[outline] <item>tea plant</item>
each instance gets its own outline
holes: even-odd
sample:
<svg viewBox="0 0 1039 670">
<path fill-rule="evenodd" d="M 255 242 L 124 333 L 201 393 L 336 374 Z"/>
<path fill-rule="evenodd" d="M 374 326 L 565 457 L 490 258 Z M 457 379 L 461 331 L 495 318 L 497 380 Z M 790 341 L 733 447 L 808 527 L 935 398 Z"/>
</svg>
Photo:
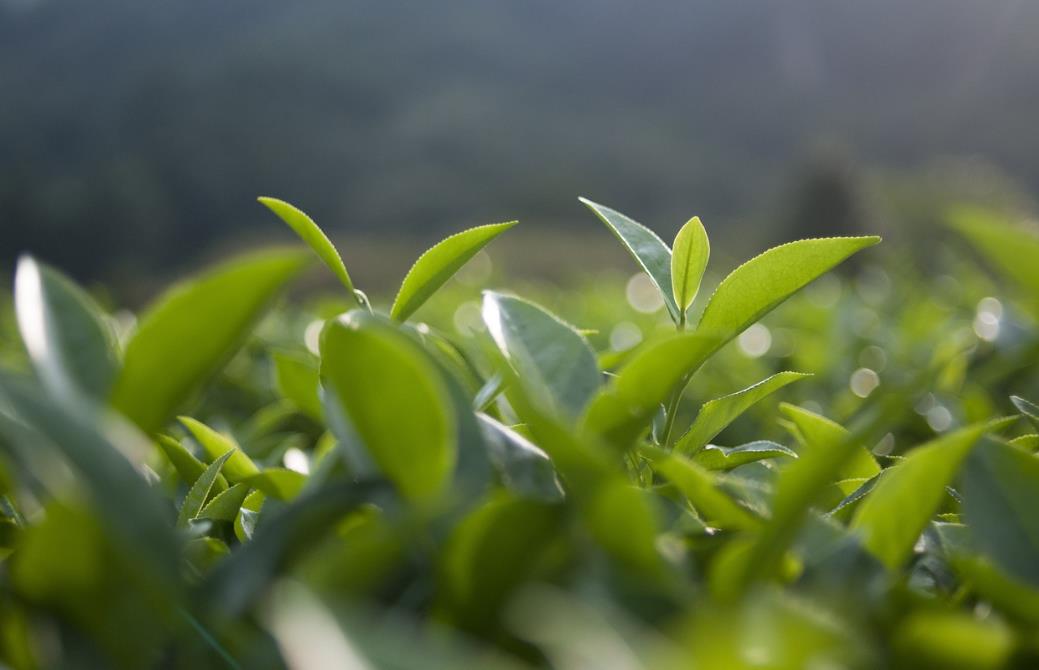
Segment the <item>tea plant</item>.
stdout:
<svg viewBox="0 0 1039 670">
<path fill-rule="evenodd" d="M 1033 667 L 1039 660 L 1039 460 L 1039 408 L 1022 397 L 996 398 L 988 391 L 1027 382 L 1039 341 L 1030 329 L 996 355 L 934 325 L 950 311 L 925 289 L 892 310 L 884 332 L 893 363 L 881 389 L 850 403 L 776 404 L 812 384 L 833 390 L 830 378 L 843 363 L 820 345 L 811 306 L 795 297 L 780 316 L 800 323 L 788 359 L 825 363 L 748 378 L 726 345 L 843 261 L 880 242 L 875 236 L 802 240 L 770 249 L 728 273 L 708 297 L 701 287 L 711 259 L 707 230 L 694 216 L 669 246 L 652 231 L 613 209 L 582 200 L 624 246 L 658 292 L 672 327 L 621 353 L 595 348 L 601 337 L 510 291 L 485 290 L 480 311 L 485 332 L 464 338 L 413 319 L 462 266 L 515 222 L 477 227 L 447 238 L 418 257 L 385 313 L 356 286 L 339 251 L 307 215 L 282 200 L 260 199 L 310 250 L 271 250 L 236 258 L 170 289 L 129 326 L 56 270 L 25 256 L 16 269 L 13 307 L 28 366 L 9 350 L 0 377 L 0 545 L 3 549 L 0 656 L 7 667 L 244 668 L 576 668 Z M 976 210 L 954 214 L 955 227 L 1020 288 L 1027 314 L 1039 289 L 1026 255 L 1039 241 Z M 345 306 L 307 328 L 298 307 L 272 310 L 283 290 L 316 256 L 341 284 Z M 921 400 L 941 397 L 958 411 L 945 426 L 920 429 Z M 789 438 L 716 441 L 780 425 Z"/>
</svg>

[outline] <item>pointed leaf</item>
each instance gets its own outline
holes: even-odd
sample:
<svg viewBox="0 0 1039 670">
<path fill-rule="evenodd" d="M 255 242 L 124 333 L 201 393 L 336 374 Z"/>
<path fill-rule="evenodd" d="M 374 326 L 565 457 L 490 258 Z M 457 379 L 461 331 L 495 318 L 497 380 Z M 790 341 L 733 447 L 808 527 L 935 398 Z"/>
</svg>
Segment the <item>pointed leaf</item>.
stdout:
<svg viewBox="0 0 1039 670">
<path fill-rule="evenodd" d="M 575 329 L 541 307 L 521 299 L 492 292 L 484 292 L 483 319 L 498 349 L 516 371 L 525 386 L 548 406 L 562 411 L 564 415 L 573 418 L 579 414 L 600 385 L 600 375 L 594 353 L 587 342 Z"/>
<path fill-rule="evenodd" d="M 887 469 L 857 509 L 849 528 L 862 534 L 864 546 L 891 570 L 898 570 L 911 555 L 915 544 L 946 496 L 946 487 L 951 484 L 961 465 L 983 434 L 991 429 L 989 422 L 957 430 L 910 451 L 906 457 L 893 467 Z"/>
<path fill-rule="evenodd" d="M 106 322 L 102 311 L 87 293 L 61 273 L 28 257 L 22 257 L 18 263 L 15 279 L 15 310 L 20 332 L 38 377 L 50 392 L 60 398 L 68 399 L 70 395 L 83 394 L 97 402 L 106 398 L 119 367 L 118 350 L 114 335 Z"/>
<path fill-rule="evenodd" d="M 968 458 L 962 479 L 963 513 L 971 534 L 979 548 L 1010 574 L 1026 581 L 1033 586 L 1039 586 L 1039 517 L 1035 514 L 1039 506 L 1039 459 L 1025 451 L 987 436 Z"/>
<path fill-rule="evenodd" d="M 406 275 L 391 308 L 391 317 L 395 320 L 403 322 L 468 261 L 493 239 L 518 223 L 513 221 L 505 223 L 486 225 L 469 229 L 446 238 L 422 254 Z"/>
<path fill-rule="evenodd" d="M 768 441 L 757 441 L 734 447 L 724 447 L 713 445 L 708 445 L 691 457 L 693 463 L 708 470 L 730 470 L 745 464 L 767 459 L 782 457 L 797 458 L 797 453 L 782 445 Z"/>
<path fill-rule="evenodd" d="M 661 294 L 671 318 L 677 323 L 680 319 L 680 312 L 672 292 L 671 251 L 656 233 L 626 216 L 612 209 L 583 198 L 578 199 L 600 218 L 621 242 L 650 278 Z"/>
<path fill-rule="evenodd" d="M 321 376 L 335 393 L 337 401 L 369 454 L 382 472 L 408 500 L 419 501 L 441 494 L 451 477 L 457 457 L 456 424 L 447 389 L 437 369 L 415 342 L 388 324 L 365 312 L 354 310 L 327 324 L 321 339 Z"/>
<path fill-rule="evenodd" d="M 355 290 L 344 263 L 338 251 L 318 225 L 304 212 L 287 202 L 272 197 L 261 197 L 257 200 L 280 218 L 308 245 L 321 260 L 336 276 L 345 288 L 353 295 Z"/>
<path fill-rule="evenodd" d="M 626 448 L 643 432 L 647 430 L 650 421 L 670 395 L 724 343 L 717 338 L 704 336 L 697 333 L 683 333 L 664 338 L 640 348 L 612 379 L 590 402 L 582 419 L 582 430 L 605 440 L 619 448 Z"/>
<path fill-rule="evenodd" d="M 190 521 L 197 517 L 212 490 L 214 482 L 224 464 L 234 453 L 233 448 L 213 461 L 193 484 L 186 495 L 177 519 L 177 527 L 182 528 L 186 527 Z"/>
<path fill-rule="evenodd" d="M 224 468 L 224 474 L 229 481 L 240 482 L 261 472 L 258 467 L 231 437 L 218 432 L 201 422 L 189 417 L 179 417 L 179 421 L 184 425 L 209 457 L 215 459 L 229 452 L 231 455 Z"/>
<path fill-rule="evenodd" d="M 200 461 L 192 454 L 176 439 L 165 435 L 158 435 L 156 442 L 172 465 L 183 482 L 189 486 L 199 478 L 206 469 L 206 465 Z M 218 475 L 214 485 L 217 491 L 225 491 L 228 487 L 227 481 L 222 475 Z"/>
<path fill-rule="evenodd" d="M 196 518 L 217 521 L 234 521 L 250 491 L 249 485 L 243 483 L 239 483 L 213 496 L 198 514 Z"/>
<path fill-rule="evenodd" d="M 833 448 L 846 442 L 852 437 L 850 432 L 832 420 L 794 405 L 783 404 L 780 409 L 795 425 L 805 441 L 805 453 Z M 862 481 L 869 479 L 880 473 L 881 469 L 873 455 L 862 446 L 856 446 L 850 459 L 845 461 L 835 474 L 838 486 L 844 495 L 850 495 L 858 488 Z"/>
<path fill-rule="evenodd" d="M 1011 401 L 1022 415 L 1024 415 L 1032 425 L 1034 429 L 1039 430 L 1039 406 L 1025 399 L 1018 396 L 1011 396 Z"/>
<path fill-rule="evenodd" d="M 640 451 L 650 459 L 653 469 L 669 480 L 689 501 L 705 521 L 720 528 L 749 530 L 760 527 L 762 521 L 742 507 L 718 486 L 718 482 L 714 474 L 682 456 L 671 454 L 657 448 L 647 448 Z"/>
<path fill-rule="evenodd" d="M 224 264 L 200 277 L 170 289 L 142 318 L 138 328 L 127 346 L 123 368 L 115 383 L 111 398 L 112 405 L 146 432 L 151 433 L 162 427 L 174 414 L 176 410 L 217 373 L 236 351 L 282 286 L 305 266 L 308 257 L 298 252 L 262 252 Z"/>
<path fill-rule="evenodd" d="M 788 371 L 776 374 L 748 388 L 726 396 L 709 401 L 703 405 L 690 429 L 676 442 L 674 449 L 676 453 L 689 455 L 694 454 L 705 446 L 741 415 L 755 404 L 785 386 L 812 375 Z"/>
<path fill-rule="evenodd" d="M 477 414 L 489 452 L 490 459 L 498 472 L 505 487 L 518 496 L 538 499 L 549 502 L 560 500 L 563 496 L 553 465 L 546 454 L 523 436 L 484 414 Z"/>
<path fill-rule="evenodd" d="M 692 217 L 679 231 L 675 239 L 672 251 L 671 270 L 673 293 L 678 310 L 682 316 L 694 301 L 699 289 L 709 259 L 710 251 L 709 240 L 705 229 L 698 217 Z"/>
<path fill-rule="evenodd" d="M 727 341 L 733 338 L 799 290 L 855 253 L 880 242 L 880 237 L 850 237 L 801 240 L 772 248 L 737 268 L 722 281 L 711 298 L 697 327 L 698 332 L 717 335 Z"/>
</svg>

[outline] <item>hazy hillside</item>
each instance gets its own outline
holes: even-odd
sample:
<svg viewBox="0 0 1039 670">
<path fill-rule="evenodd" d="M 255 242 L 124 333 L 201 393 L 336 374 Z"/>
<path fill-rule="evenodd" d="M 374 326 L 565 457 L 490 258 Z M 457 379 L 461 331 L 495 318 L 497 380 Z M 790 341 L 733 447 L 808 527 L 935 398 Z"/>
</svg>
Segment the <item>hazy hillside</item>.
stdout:
<svg viewBox="0 0 1039 670">
<path fill-rule="evenodd" d="M 581 193 L 617 205 L 670 233 L 692 209 L 719 225 L 754 217 L 790 184 L 791 174 L 819 144 L 835 142 L 864 163 L 908 167 L 936 155 L 984 155 L 1032 188 L 1039 187 L 1039 55 L 1039 4 L 1009 0 L 875 0 L 857 3 L 755 1 L 630 3 L 598 0 L 422 3 L 334 1 L 223 0 L 219 3 L 44 0 L 0 0 L 0 264 L 27 247 L 85 277 L 133 253 L 145 267 L 188 260 L 206 241 L 234 230 L 256 236 L 278 228 L 251 200 L 267 192 L 298 201 L 330 228 L 399 232 L 519 217 L 530 223 L 589 222 L 574 200 Z"/>
</svg>

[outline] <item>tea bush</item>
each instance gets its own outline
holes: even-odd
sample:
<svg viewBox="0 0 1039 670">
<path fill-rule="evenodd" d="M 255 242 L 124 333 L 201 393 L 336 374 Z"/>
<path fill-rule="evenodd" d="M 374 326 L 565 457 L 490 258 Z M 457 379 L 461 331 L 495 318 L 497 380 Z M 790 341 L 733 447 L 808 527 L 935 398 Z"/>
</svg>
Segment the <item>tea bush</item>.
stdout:
<svg viewBox="0 0 1039 670">
<path fill-rule="evenodd" d="M 1039 238 L 979 210 L 958 209 L 949 222 L 996 276 L 978 270 L 972 255 L 951 256 L 936 279 L 889 253 L 887 265 L 860 264 L 854 279 L 821 276 L 880 241 L 874 237 L 801 240 L 770 249 L 716 280 L 706 228 L 694 216 L 670 245 L 626 215 L 590 201 L 583 202 L 629 252 L 660 311 L 629 307 L 622 282 L 597 283 L 573 292 L 486 290 L 475 306 L 471 289 L 450 279 L 515 222 L 476 227 L 451 236 L 418 257 L 388 309 L 357 288 L 339 252 L 310 217 L 286 202 L 261 199 L 310 249 L 269 250 L 235 258 L 169 289 L 137 318 L 107 311 L 59 271 L 26 256 L 18 264 L 0 374 L 1 658 L 11 668 L 821 668 L 1033 668 L 1039 661 L 1039 408 L 1024 398 L 1036 392 Z M 342 286 L 338 298 L 287 305 L 278 298 L 316 256 Z"/>
</svg>

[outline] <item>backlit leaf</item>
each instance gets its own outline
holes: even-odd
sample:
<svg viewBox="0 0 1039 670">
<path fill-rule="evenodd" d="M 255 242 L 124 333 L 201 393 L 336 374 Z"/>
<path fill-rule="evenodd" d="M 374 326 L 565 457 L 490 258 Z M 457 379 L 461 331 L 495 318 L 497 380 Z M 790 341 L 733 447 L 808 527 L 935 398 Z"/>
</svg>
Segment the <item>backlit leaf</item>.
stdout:
<svg viewBox="0 0 1039 670">
<path fill-rule="evenodd" d="M 304 267 L 308 257 L 300 252 L 261 252 L 223 264 L 218 268 L 167 291 L 141 318 L 137 329 L 127 346 L 122 370 L 116 380 L 111 399 L 112 405 L 146 432 L 156 431 L 219 370 L 236 351 L 284 284 Z"/>
<path fill-rule="evenodd" d="M 404 321 L 468 261 L 493 239 L 518 223 L 514 221 L 505 223 L 485 225 L 469 229 L 446 238 L 422 254 L 407 273 L 391 308 L 391 317 L 398 321 Z"/>
</svg>

